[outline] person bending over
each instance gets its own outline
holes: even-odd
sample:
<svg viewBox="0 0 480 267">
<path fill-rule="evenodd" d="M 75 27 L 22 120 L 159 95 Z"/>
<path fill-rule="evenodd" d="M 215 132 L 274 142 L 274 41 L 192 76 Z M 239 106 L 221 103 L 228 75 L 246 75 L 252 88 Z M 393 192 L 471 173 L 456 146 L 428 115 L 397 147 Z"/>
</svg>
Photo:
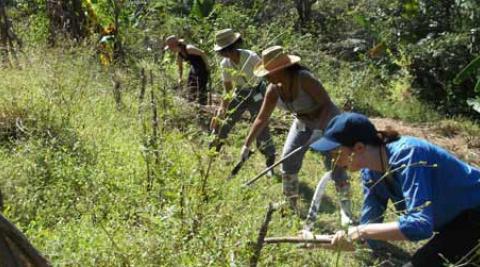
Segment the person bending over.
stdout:
<svg viewBox="0 0 480 267">
<path fill-rule="evenodd" d="M 473 262 L 468 262 L 477 254 L 480 235 L 480 170 L 462 161 L 444 149 L 421 139 L 408 136 L 399 136 L 395 131 L 377 131 L 372 123 L 363 115 L 355 113 L 344 113 L 333 118 L 328 125 L 322 138 L 312 145 L 315 150 L 328 153 L 334 158 L 337 166 L 360 172 L 364 195 L 360 224 L 345 231 L 337 231 L 333 237 L 332 244 L 333 248 L 354 249 L 354 243 L 365 240 L 374 249 L 377 240 L 404 240 L 415 241 L 431 239 L 417 251 L 404 266 L 442 266 L 448 262 L 457 266 L 472 266 Z M 396 221 L 383 222 L 389 200 L 400 214 Z"/>
</svg>

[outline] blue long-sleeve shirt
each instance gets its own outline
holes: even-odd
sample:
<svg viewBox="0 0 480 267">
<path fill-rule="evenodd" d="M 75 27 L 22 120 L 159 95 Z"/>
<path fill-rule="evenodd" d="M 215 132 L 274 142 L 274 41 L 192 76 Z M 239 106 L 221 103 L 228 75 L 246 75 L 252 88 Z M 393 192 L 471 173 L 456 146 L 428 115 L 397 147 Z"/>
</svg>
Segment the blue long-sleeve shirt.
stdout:
<svg viewBox="0 0 480 267">
<path fill-rule="evenodd" d="M 395 209 L 402 212 L 398 221 L 401 232 L 410 240 L 415 241 L 429 238 L 434 232 L 440 229 L 463 211 L 472 208 L 480 210 L 480 170 L 465 163 L 443 149 L 418 138 L 405 136 L 386 145 L 390 173 L 392 178 L 390 189 L 384 180 L 377 182 L 384 174 L 367 169 L 361 171 L 364 193 L 364 202 L 360 222 L 362 224 L 383 222 L 383 217 L 389 198 L 395 205 Z"/>
</svg>

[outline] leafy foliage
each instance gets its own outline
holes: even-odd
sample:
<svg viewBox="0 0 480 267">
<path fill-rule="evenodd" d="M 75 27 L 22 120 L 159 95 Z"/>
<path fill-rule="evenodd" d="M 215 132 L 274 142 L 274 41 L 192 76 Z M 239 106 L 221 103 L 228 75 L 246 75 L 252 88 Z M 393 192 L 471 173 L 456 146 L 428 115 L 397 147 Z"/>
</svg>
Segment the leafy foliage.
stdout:
<svg viewBox="0 0 480 267">
<path fill-rule="evenodd" d="M 192 9 L 192 14 L 200 18 L 205 18 L 209 16 L 213 10 L 215 2 L 214 0 L 194 0 L 194 3 Z"/>
<path fill-rule="evenodd" d="M 102 68 L 98 63 L 96 48 L 100 36 L 94 32 L 79 43 L 61 38 L 56 47 L 45 48 L 49 23 L 42 1 L 10 1 L 10 12 L 21 37 L 28 45 L 19 68 L 0 69 L 0 100 L 0 189 L 6 197 L 6 215 L 20 227 L 40 250 L 58 266 L 191 266 L 246 265 L 252 252 L 249 243 L 255 240 L 267 203 L 281 199 L 281 184 L 267 178 L 251 189 L 240 188 L 240 184 L 264 168 L 263 159 L 255 154 L 235 179 L 226 183 L 226 175 L 231 171 L 249 124 L 241 123 L 229 137 L 228 144 L 219 156 L 206 149 L 211 136 L 200 129 L 202 112 L 179 99 L 174 85 L 177 75 L 174 55 L 163 52 L 164 38 L 174 33 L 208 53 L 213 76 L 212 86 L 215 92 L 223 91 L 218 71 L 219 57 L 212 52 L 215 31 L 229 27 L 241 33 L 246 48 L 259 52 L 271 45 L 283 45 L 288 52 L 301 56 L 301 62 L 319 77 L 335 103 L 372 116 L 383 116 L 418 122 L 436 122 L 447 116 L 462 114 L 477 118 L 464 101 L 478 97 L 474 74 L 480 43 L 478 33 L 475 29 L 480 7 L 475 0 L 453 1 L 410 0 L 406 1 L 350 1 L 319 0 L 311 6 L 310 20 L 301 26 L 294 1 L 255 0 L 241 1 L 194 1 L 156 0 L 152 1 L 120 1 L 119 32 L 126 54 L 126 64 Z M 261 265 L 316 266 L 353 266 L 380 265 L 393 259 L 378 259 L 361 250 L 359 256 L 321 250 L 303 251 L 288 246 L 264 247 L 260 260 Z M 316 230 L 327 234 L 338 228 L 339 218 L 335 205 L 337 197 L 331 184 Z M 324 171 L 320 156 L 308 153 L 300 175 L 306 197 Z M 269 234 L 295 235 L 301 226 L 301 219 L 285 212 L 274 214 Z M 112 1 L 91 1 L 102 26 L 115 21 Z M 274 113 L 276 147 L 283 143 L 285 129 L 292 119 L 282 113 Z M 361 203 L 362 194 L 354 176 L 354 203 Z M 402 247 L 412 251 L 417 245 L 401 243 Z M 141 84 L 146 84 L 143 100 L 139 98 Z M 470 62 L 463 75 L 458 74 Z M 393 219 L 395 214 L 389 213 L 386 218 Z M 469 101 L 476 109 L 478 102 Z M 468 135 L 478 136 L 473 129 Z M 358 214 L 360 204 L 353 207 Z"/>
<path fill-rule="evenodd" d="M 471 62 L 463 69 L 457 75 L 454 80 L 454 84 L 459 84 L 465 80 L 471 75 L 475 73 L 477 73 L 480 68 L 480 56 L 476 58 Z M 480 93 L 480 85 L 477 81 L 477 84 L 474 89 L 475 92 Z"/>
</svg>

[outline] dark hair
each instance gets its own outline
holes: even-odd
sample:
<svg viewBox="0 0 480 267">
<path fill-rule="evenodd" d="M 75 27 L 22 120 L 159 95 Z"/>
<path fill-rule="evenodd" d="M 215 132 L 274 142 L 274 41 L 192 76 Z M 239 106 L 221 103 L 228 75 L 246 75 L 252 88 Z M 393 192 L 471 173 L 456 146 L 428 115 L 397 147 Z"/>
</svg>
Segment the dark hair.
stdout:
<svg viewBox="0 0 480 267">
<path fill-rule="evenodd" d="M 298 63 L 296 63 L 292 65 L 285 68 L 285 72 L 289 73 L 290 74 L 294 74 L 298 72 L 303 70 L 310 71 L 310 69 Z"/>
<path fill-rule="evenodd" d="M 378 146 L 390 143 L 396 141 L 400 138 L 400 133 L 388 126 L 385 130 L 379 131 L 377 131 L 377 135 L 378 139 L 373 145 L 377 145 Z"/>
<path fill-rule="evenodd" d="M 243 43 L 243 39 L 240 37 L 233 43 L 222 49 L 217 52 L 221 53 L 226 52 L 230 52 L 235 50 L 239 48 Z"/>
</svg>

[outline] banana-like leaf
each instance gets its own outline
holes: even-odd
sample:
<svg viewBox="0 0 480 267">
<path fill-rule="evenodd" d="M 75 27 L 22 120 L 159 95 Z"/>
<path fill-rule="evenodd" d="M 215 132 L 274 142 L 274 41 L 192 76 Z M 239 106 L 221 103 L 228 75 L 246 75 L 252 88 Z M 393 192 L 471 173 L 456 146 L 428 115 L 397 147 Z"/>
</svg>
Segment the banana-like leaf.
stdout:
<svg viewBox="0 0 480 267">
<path fill-rule="evenodd" d="M 480 113 L 480 100 L 479 98 L 473 99 L 471 98 L 467 100 L 467 104 L 470 106 L 476 111 Z"/>
<path fill-rule="evenodd" d="M 473 72 L 478 70 L 479 68 L 480 70 L 480 56 L 479 56 L 476 58 L 468 64 L 465 68 L 460 71 L 454 79 L 453 82 L 458 85 L 459 84 L 470 76 Z"/>
<path fill-rule="evenodd" d="M 480 78 L 476 80 L 478 81 L 477 82 L 475 86 L 474 91 L 478 94 L 480 94 Z"/>
</svg>

